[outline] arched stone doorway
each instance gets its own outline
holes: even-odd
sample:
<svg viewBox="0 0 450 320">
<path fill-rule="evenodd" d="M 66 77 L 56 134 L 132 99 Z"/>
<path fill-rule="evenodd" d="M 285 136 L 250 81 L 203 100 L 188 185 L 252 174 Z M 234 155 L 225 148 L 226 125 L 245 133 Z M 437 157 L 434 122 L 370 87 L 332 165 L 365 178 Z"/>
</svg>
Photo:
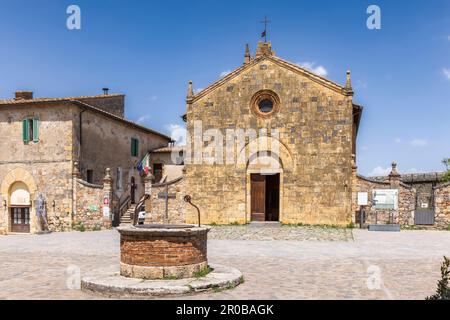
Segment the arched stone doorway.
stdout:
<svg viewBox="0 0 450 320">
<path fill-rule="evenodd" d="M 290 175 L 294 171 L 295 165 L 291 152 L 279 139 L 272 137 L 262 136 L 251 141 L 242 148 L 239 153 L 236 169 L 246 173 L 246 222 L 257 221 L 283 221 L 283 211 L 285 207 L 285 175 Z"/>
<path fill-rule="evenodd" d="M 11 187 L 9 193 L 9 211 L 10 215 L 9 219 L 10 223 L 10 232 L 19 233 L 30 233 L 30 220 L 31 200 L 29 190 L 26 184 L 22 182 L 15 182 Z"/>
<path fill-rule="evenodd" d="M 27 171 L 21 168 L 16 168 L 8 173 L 2 181 L 0 189 L 1 197 L 3 200 L 4 206 L 2 216 L 2 229 L 7 232 L 32 233 L 37 231 L 37 220 L 34 213 L 33 202 L 37 189 L 33 176 Z"/>
<path fill-rule="evenodd" d="M 250 210 L 250 221 L 255 222 L 276 222 L 280 221 L 280 215 L 282 203 L 282 185 L 283 169 L 282 164 L 278 156 L 269 152 L 258 152 L 249 159 L 247 167 L 247 195 L 249 200 Z"/>
</svg>

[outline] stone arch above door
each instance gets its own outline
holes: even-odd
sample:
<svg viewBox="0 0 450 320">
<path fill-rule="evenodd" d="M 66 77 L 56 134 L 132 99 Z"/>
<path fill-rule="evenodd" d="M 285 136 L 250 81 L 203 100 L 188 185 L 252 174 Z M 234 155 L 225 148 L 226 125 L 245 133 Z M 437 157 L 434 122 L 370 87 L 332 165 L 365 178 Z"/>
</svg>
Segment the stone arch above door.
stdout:
<svg viewBox="0 0 450 320">
<path fill-rule="evenodd" d="M 9 195 L 10 188 L 13 184 L 17 182 L 21 182 L 26 185 L 31 197 L 37 191 L 37 187 L 35 181 L 33 177 L 29 172 L 24 169 L 20 168 L 16 168 L 11 171 L 6 175 L 1 184 L 0 191 L 4 198 Z"/>
<path fill-rule="evenodd" d="M 294 167 L 294 162 L 292 154 L 288 148 L 279 140 L 272 137 L 268 137 L 264 136 L 255 139 L 251 141 L 244 147 L 239 152 L 236 165 L 238 169 L 246 170 L 249 164 L 255 156 L 262 155 L 260 156 L 274 158 L 278 160 L 284 171 L 293 171 Z"/>
</svg>

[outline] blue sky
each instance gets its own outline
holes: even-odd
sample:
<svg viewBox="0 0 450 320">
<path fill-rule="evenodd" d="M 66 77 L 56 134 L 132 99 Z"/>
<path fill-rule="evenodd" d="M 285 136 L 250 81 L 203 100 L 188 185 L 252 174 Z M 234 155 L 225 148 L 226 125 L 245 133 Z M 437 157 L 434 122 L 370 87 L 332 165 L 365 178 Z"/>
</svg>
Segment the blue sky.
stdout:
<svg viewBox="0 0 450 320">
<path fill-rule="evenodd" d="M 358 142 L 358 165 L 361 174 L 382 173 L 396 159 L 402 172 L 442 170 L 441 159 L 450 155 L 450 0 L 417 1 L 366 1 L 362 0 L 336 1 L 229 1 L 156 1 L 72 0 L 12 1 L 0 0 L 0 98 L 10 98 L 15 90 L 33 90 L 38 97 L 89 95 L 99 94 L 102 87 L 109 86 L 114 93 L 118 92 L 127 94 L 127 117 L 168 134 L 173 127 L 183 124 L 179 117 L 184 113 L 188 80 L 193 80 L 195 88 L 203 88 L 219 78 L 220 74 L 242 65 L 245 42 L 254 50 L 263 26 L 259 23 L 266 14 L 272 22 L 269 27 L 269 37 L 278 56 L 287 60 L 300 63 L 325 74 L 330 79 L 340 83 L 345 82 L 345 70 L 351 69 L 355 93 L 354 101 L 365 106 Z M 81 7 L 82 30 L 67 30 L 66 25 L 66 8 L 73 3 Z M 371 3 L 381 7 L 382 30 L 368 30 L 366 9 Z"/>
</svg>

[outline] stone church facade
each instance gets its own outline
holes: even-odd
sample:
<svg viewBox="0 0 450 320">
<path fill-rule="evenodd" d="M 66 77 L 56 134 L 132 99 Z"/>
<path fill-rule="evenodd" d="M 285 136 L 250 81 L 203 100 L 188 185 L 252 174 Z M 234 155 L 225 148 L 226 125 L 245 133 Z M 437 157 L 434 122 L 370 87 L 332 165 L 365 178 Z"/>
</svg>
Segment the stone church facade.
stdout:
<svg viewBox="0 0 450 320">
<path fill-rule="evenodd" d="M 52 231 L 71 231 L 78 225 L 88 229 L 110 227 L 114 218 L 119 219 L 117 210 L 124 201 L 137 202 L 144 193 L 144 180 L 136 169 L 137 164 L 149 151 L 167 146 L 172 138 L 124 119 L 124 95 L 106 93 L 100 96 L 60 98 L 33 98 L 33 92 L 17 92 L 14 99 L 0 100 L 0 135 L 5 138 L 0 141 L 0 233 L 21 232 L 35 233 L 48 229 Z M 38 218 L 40 211 L 38 201 L 40 195 L 43 200 L 47 222 L 43 223 L 42 219 Z M 105 218 L 103 208 L 107 206 L 109 215 Z"/>
<path fill-rule="evenodd" d="M 348 225 L 352 220 L 352 179 L 356 150 L 355 146 L 362 107 L 353 103 L 353 93 L 349 72 L 345 85 L 340 85 L 276 56 L 269 43 L 259 42 L 255 57 L 251 57 L 247 46 L 243 65 L 195 95 L 190 82 L 185 119 L 187 123 L 188 140 L 186 154 L 186 191 L 202 209 L 202 222 L 207 223 L 227 224 L 234 223 L 248 223 L 254 221 L 275 221 L 290 223 Z M 230 139 L 227 134 L 230 130 L 238 134 L 233 137 L 241 141 L 225 151 L 218 151 L 214 146 L 229 145 Z M 188 207 L 186 214 L 187 223 L 192 223 L 197 220 L 195 211 Z M 201 136 L 198 131 L 219 130 L 214 138 Z M 219 160 L 228 157 L 231 149 L 234 153 L 234 162 Z M 258 136 L 246 135 L 242 140 L 242 132 L 258 132 Z M 210 161 L 211 154 L 215 160 Z"/>
</svg>

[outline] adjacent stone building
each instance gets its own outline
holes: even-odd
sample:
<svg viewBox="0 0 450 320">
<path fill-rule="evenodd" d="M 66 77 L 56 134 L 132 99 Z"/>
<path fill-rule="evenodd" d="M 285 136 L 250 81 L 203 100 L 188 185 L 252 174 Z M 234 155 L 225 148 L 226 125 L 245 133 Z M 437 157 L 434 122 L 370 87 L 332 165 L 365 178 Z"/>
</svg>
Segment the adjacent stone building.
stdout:
<svg viewBox="0 0 450 320">
<path fill-rule="evenodd" d="M 301 67 L 277 57 L 270 43 L 259 42 L 255 57 L 250 57 L 250 51 L 247 46 L 243 65 L 218 81 L 194 95 L 191 82 L 188 90 L 186 119 L 188 134 L 186 156 L 186 190 L 201 209 L 203 222 L 225 224 L 258 221 L 279 221 L 283 223 L 327 224 L 346 225 L 352 221 L 352 165 L 355 161 L 357 132 L 362 111 L 362 107 L 353 103 L 353 93 L 349 71 L 346 84 L 340 85 Z M 197 221 L 196 210 L 189 208 L 186 214 L 187 223 Z"/>
<path fill-rule="evenodd" d="M 0 201 L 0 233 L 19 232 L 39 232 L 46 229 L 57 231 L 71 230 L 78 225 L 84 228 L 104 227 L 118 222 L 120 215 L 119 209 L 128 203 L 127 208 L 144 194 L 144 184 L 140 174 L 136 168 L 138 164 L 149 151 L 167 146 L 171 141 L 170 137 L 124 119 L 124 94 L 109 94 L 106 90 L 103 95 L 86 97 L 54 98 L 33 98 L 33 92 L 17 92 L 14 99 L 0 100 L 0 135 L 5 138 L 0 141 Z"/>
</svg>

